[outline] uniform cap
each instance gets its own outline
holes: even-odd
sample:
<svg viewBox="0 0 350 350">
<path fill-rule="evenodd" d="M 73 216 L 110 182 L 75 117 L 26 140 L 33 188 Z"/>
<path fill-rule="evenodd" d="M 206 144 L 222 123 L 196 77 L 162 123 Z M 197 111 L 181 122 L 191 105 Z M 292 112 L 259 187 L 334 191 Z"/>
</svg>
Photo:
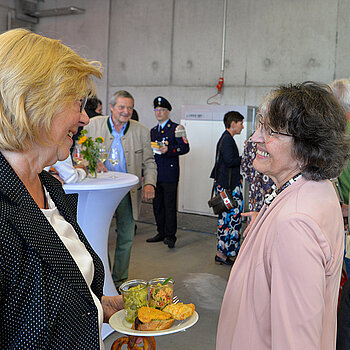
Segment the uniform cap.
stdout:
<svg viewBox="0 0 350 350">
<path fill-rule="evenodd" d="M 162 107 L 168 109 L 170 111 L 172 110 L 172 106 L 171 105 L 168 101 L 168 100 L 161 96 L 159 96 L 155 98 L 153 102 L 154 108 L 154 109 L 158 107 Z"/>
</svg>

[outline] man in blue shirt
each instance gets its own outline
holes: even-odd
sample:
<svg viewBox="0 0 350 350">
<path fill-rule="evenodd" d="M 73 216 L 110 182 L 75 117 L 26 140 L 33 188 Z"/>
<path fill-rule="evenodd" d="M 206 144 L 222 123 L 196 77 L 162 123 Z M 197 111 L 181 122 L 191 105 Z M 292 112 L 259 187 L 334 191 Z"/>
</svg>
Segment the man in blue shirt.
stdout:
<svg viewBox="0 0 350 350">
<path fill-rule="evenodd" d="M 114 169 L 113 165 L 107 160 L 104 164 L 108 170 L 131 173 L 139 177 L 139 184 L 135 185 L 127 195 L 121 201 L 116 211 L 117 237 L 116 248 L 114 258 L 114 263 L 112 269 L 112 278 L 117 288 L 126 280 L 127 280 L 131 249 L 134 235 L 135 222 L 138 218 L 141 204 L 141 195 L 148 201 L 153 199 L 155 190 L 157 171 L 152 151 L 149 130 L 139 122 L 131 120 L 134 104 L 134 100 L 131 94 L 122 90 L 115 93 L 110 100 L 110 116 L 98 116 L 91 119 L 89 124 L 86 128 L 88 131 L 88 136 L 95 138 L 100 136 L 103 137 L 106 149 L 113 147 L 117 148 L 119 156 L 119 161 Z"/>
</svg>

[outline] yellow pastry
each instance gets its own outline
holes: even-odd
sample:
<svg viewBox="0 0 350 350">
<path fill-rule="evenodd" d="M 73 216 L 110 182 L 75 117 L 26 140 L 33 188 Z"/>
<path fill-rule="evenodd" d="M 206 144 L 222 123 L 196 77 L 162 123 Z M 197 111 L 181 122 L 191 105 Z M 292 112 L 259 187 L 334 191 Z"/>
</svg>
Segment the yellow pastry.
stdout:
<svg viewBox="0 0 350 350">
<path fill-rule="evenodd" d="M 194 304 L 188 304 L 178 303 L 176 304 L 171 304 L 166 306 L 163 310 L 165 312 L 169 313 L 174 319 L 179 320 L 183 320 L 189 317 L 194 313 L 195 309 L 195 308 Z"/>
</svg>

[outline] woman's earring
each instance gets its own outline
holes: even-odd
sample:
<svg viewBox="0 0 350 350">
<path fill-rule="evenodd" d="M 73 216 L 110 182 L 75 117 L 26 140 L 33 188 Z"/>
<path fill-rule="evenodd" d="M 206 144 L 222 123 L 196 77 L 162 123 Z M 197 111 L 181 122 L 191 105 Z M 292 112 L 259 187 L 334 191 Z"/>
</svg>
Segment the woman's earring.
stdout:
<svg viewBox="0 0 350 350">
<path fill-rule="evenodd" d="M 303 166 L 303 162 L 299 163 L 299 169 L 301 170 Z"/>
</svg>

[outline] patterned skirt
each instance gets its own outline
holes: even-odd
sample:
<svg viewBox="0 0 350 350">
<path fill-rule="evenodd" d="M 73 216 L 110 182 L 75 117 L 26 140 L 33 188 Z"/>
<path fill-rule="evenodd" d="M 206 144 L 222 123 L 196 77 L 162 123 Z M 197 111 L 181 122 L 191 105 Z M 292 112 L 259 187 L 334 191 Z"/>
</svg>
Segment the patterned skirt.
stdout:
<svg viewBox="0 0 350 350">
<path fill-rule="evenodd" d="M 243 204 L 242 182 L 237 186 L 236 186 L 232 193 L 233 197 L 237 202 L 238 206 L 228 212 L 224 212 L 218 216 L 217 241 L 217 250 L 221 252 L 225 255 L 229 257 L 233 257 L 237 255 L 240 247 L 241 212 L 243 211 Z M 215 190 L 215 194 L 219 193 L 223 191 L 223 189 L 220 185 L 216 185 Z"/>
</svg>

